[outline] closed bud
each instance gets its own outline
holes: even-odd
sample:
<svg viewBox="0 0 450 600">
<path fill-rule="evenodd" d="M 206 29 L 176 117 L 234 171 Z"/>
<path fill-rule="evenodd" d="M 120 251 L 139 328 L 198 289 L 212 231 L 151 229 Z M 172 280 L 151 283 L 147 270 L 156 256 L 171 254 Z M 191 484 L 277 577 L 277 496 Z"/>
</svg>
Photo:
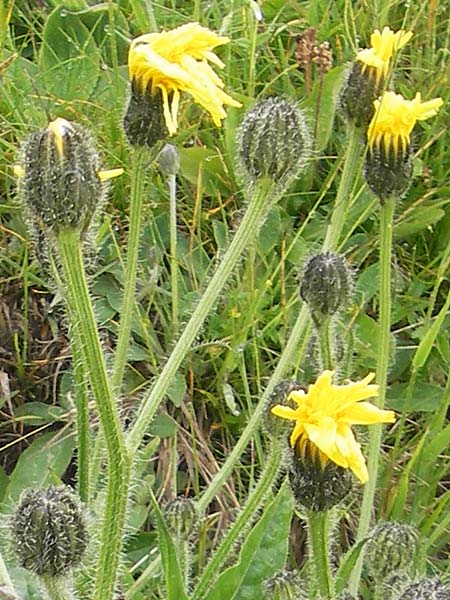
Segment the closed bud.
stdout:
<svg viewBox="0 0 450 600">
<path fill-rule="evenodd" d="M 341 255 L 330 252 L 325 252 L 312 256 L 306 263 L 300 278 L 300 295 L 307 304 L 315 323 L 320 323 L 326 317 L 333 315 L 340 309 L 346 306 L 350 300 L 353 287 L 353 279 L 351 270 L 345 258 Z"/>
<path fill-rule="evenodd" d="M 80 563 L 88 543 L 88 538 L 86 524 L 82 510 L 75 496 L 68 488 L 58 487 L 51 487 L 46 490 L 28 490 L 23 493 L 11 522 L 11 537 L 15 553 L 21 566 L 40 576 L 53 578 L 63 576 Z"/>
<path fill-rule="evenodd" d="M 264 582 L 264 600 L 302 600 L 307 598 L 307 587 L 296 572 L 284 570 L 278 572 L 272 577 Z"/>
<path fill-rule="evenodd" d="M 157 160 L 159 168 L 163 175 L 168 176 L 177 174 L 180 168 L 180 159 L 178 151 L 176 147 L 172 144 L 165 144 L 164 146 L 158 155 Z"/>
<path fill-rule="evenodd" d="M 436 578 L 428 578 L 412 584 L 407 587 L 399 597 L 398 600 L 449 600 L 450 596 L 450 588 L 448 585 L 444 585 L 439 578 L 435 577 Z"/>
<path fill-rule="evenodd" d="M 252 187 L 261 180 L 267 179 L 272 181 L 278 190 L 285 189 L 298 174 L 311 154 L 311 140 L 303 113 L 294 103 L 279 97 L 269 97 L 258 102 L 245 116 L 240 128 L 238 136 L 238 165 L 248 185 Z"/>
<path fill-rule="evenodd" d="M 167 526 L 173 535 L 180 541 L 186 541 L 197 532 L 199 524 L 199 516 L 196 502 L 189 498 L 179 497 L 166 504 L 163 510 L 163 515 Z"/>
<path fill-rule="evenodd" d="M 297 444 L 295 449 L 291 449 L 291 463 L 289 473 L 290 486 L 296 501 L 300 506 L 316 511 L 323 511 L 328 510 L 340 503 L 352 489 L 352 477 L 349 469 L 344 468 L 329 460 L 324 460 L 317 447 L 308 440 L 304 440 L 301 445 Z"/>
<path fill-rule="evenodd" d="M 413 565 L 417 549 L 418 537 L 417 531 L 411 526 L 405 523 L 387 522 L 382 522 L 377 525 L 372 532 L 366 547 L 365 561 L 367 570 L 370 576 L 377 582 L 391 575 L 393 571 L 408 571 Z"/>
<path fill-rule="evenodd" d="M 58 118 L 45 128 L 32 134 L 24 144 L 21 164 L 15 167 L 15 172 L 19 177 L 19 193 L 29 214 L 30 220 L 39 228 L 57 234 L 66 229 L 76 229 L 84 232 L 89 224 L 102 196 L 102 181 L 122 174 L 122 169 L 107 171 L 99 171 L 99 159 L 89 131 L 77 124 Z"/>
<path fill-rule="evenodd" d="M 124 120 L 124 129 L 129 143 L 133 146 L 147 147 L 152 148 L 158 142 L 167 138 L 169 134 L 164 117 L 163 106 L 161 91 L 157 90 L 153 95 L 140 90 L 138 85 L 133 81 L 131 87 L 131 94 Z"/>
<path fill-rule="evenodd" d="M 392 152 L 386 153 L 383 146 L 378 149 L 371 149 L 367 154 L 364 169 L 364 174 L 367 184 L 372 191 L 382 203 L 391 197 L 400 197 L 405 194 L 411 184 L 413 171 L 412 156 L 411 148 L 409 146 L 404 152 L 395 154 Z"/>
<path fill-rule="evenodd" d="M 340 110 L 346 119 L 352 122 L 358 127 L 367 126 L 373 116 L 375 111 L 373 102 L 383 90 L 384 80 L 378 79 L 366 70 L 364 64 L 360 62 L 354 62 L 348 72 L 339 96 L 338 103 Z"/>
</svg>

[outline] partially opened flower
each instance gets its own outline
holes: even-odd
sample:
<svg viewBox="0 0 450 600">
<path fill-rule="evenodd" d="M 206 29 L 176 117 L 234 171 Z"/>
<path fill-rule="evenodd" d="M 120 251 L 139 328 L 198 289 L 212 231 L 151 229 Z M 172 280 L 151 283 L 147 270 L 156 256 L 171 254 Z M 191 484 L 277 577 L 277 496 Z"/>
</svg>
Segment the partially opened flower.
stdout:
<svg viewBox="0 0 450 600">
<path fill-rule="evenodd" d="M 411 148 L 411 134 L 417 121 L 428 119 L 436 115 L 443 102 L 442 98 L 436 98 L 422 103 L 419 91 L 413 100 L 406 100 L 402 95 L 387 91 L 382 97 L 374 102 L 375 113 L 368 127 L 367 134 L 369 149 L 366 159 L 365 176 L 368 184 L 372 190 L 382 201 L 386 198 L 393 195 L 398 196 L 405 192 L 410 183 L 412 175 Z"/>
<path fill-rule="evenodd" d="M 339 466 L 351 470 L 361 482 L 365 483 L 368 479 L 368 471 L 360 447 L 355 438 L 351 426 L 395 422 L 395 416 L 393 411 L 382 410 L 370 403 L 362 401 L 378 395 L 378 386 L 369 383 L 375 375 L 370 374 L 360 381 L 337 385 L 332 383 L 333 372 L 326 370 L 319 377 L 315 383 L 309 386 L 307 394 L 301 390 L 292 391 L 289 398 L 296 404 L 296 408 L 278 405 L 272 408 L 272 412 L 278 416 L 295 422 L 290 438 L 291 446 L 299 448 L 299 454 L 303 454 L 303 448 L 308 447 L 311 452 L 311 446 L 315 449 L 323 466 L 332 461 Z"/>
<path fill-rule="evenodd" d="M 220 36 L 196 23 L 189 23 L 170 31 L 146 34 L 138 37 L 132 42 L 129 53 L 129 73 L 135 92 L 143 96 L 148 95 L 154 98 L 160 96 L 164 120 L 169 134 L 174 134 L 177 130 L 177 118 L 181 92 L 188 92 L 193 99 L 210 113 L 215 124 L 219 127 L 226 116 L 224 105 L 239 107 L 240 103 L 223 91 L 224 84 L 211 67 L 209 63 L 221 68 L 225 65 L 213 52 L 214 48 L 229 42 L 229 38 Z"/>
<path fill-rule="evenodd" d="M 348 74 L 340 94 L 340 106 L 345 116 L 358 126 L 367 125 L 372 117 L 374 112 L 373 102 L 382 92 L 385 87 L 389 73 L 391 57 L 397 52 L 411 39 L 414 33 L 401 30 L 395 32 L 386 26 L 382 31 L 376 30 L 371 34 L 371 47 L 358 52 Z"/>
<path fill-rule="evenodd" d="M 390 60 L 395 52 L 401 49 L 412 37 L 414 33 L 401 30 L 394 33 L 389 27 L 384 27 L 383 31 L 375 30 L 371 36 L 371 48 L 364 49 L 358 52 L 356 56 L 356 61 L 362 62 L 362 72 L 367 71 L 368 75 L 376 78 L 377 84 L 382 78 L 387 76 L 390 64 Z"/>
</svg>

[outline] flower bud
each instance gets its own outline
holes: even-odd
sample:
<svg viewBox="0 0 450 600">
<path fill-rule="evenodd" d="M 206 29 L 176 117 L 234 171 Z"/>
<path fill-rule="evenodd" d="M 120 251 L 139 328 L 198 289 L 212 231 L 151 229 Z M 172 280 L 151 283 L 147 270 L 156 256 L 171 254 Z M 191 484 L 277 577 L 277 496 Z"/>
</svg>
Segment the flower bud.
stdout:
<svg viewBox="0 0 450 600">
<path fill-rule="evenodd" d="M 238 155 L 239 167 L 248 185 L 252 187 L 260 180 L 267 178 L 273 182 L 279 190 L 285 189 L 298 174 L 311 154 L 311 140 L 303 113 L 295 104 L 280 97 L 271 97 L 259 101 L 245 116 L 238 134 Z"/>
<path fill-rule="evenodd" d="M 319 323 L 325 317 L 333 315 L 340 309 L 346 306 L 350 299 L 353 287 L 353 279 L 351 270 L 345 258 L 341 255 L 330 252 L 315 254 L 307 261 L 300 277 L 300 294 L 302 298 L 308 305 L 314 322 Z"/>
<path fill-rule="evenodd" d="M 288 420 L 281 419 L 272 413 L 272 408 L 277 405 L 288 406 L 291 404 L 288 398 L 291 392 L 297 390 L 305 390 L 305 388 L 293 380 L 284 380 L 277 385 L 269 397 L 263 413 L 262 421 L 262 425 L 266 433 L 270 437 L 288 442 L 288 435 L 292 428 L 292 424 Z"/>
<path fill-rule="evenodd" d="M 413 168 L 412 159 L 412 155 L 410 147 L 403 153 L 395 154 L 394 153 L 386 154 L 383 147 L 379 149 L 375 149 L 367 153 L 364 169 L 364 174 L 366 182 L 369 187 L 382 203 L 390 197 L 400 197 L 407 192 L 412 180 Z"/>
<path fill-rule="evenodd" d="M 88 537 L 85 519 L 80 506 L 74 494 L 66 487 L 51 487 L 46 490 L 27 490 L 22 494 L 17 508 L 12 518 L 11 525 L 11 536 L 16 555 L 21 566 L 40 576 L 53 577 L 63 576 L 71 569 L 80 563 L 88 543 Z"/>
<path fill-rule="evenodd" d="M 264 582 L 264 600 L 302 600 L 307 598 L 307 585 L 303 582 L 296 572 L 284 570 L 278 572 L 272 577 Z"/>
<path fill-rule="evenodd" d="M 180 160 L 179 153 L 176 147 L 172 144 L 165 144 L 164 146 L 158 155 L 157 160 L 159 168 L 163 175 L 168 176 L 173 175 L 177 175 L 180 168 Z"/>
<path fill-rule="evenodd" d="M 32 134 L 24 145 L 22 153 L 22 164 L 15 167 L 15 172 L 19 177 L 19 194 L 28 210 L 30 219 L 37 227 L 51 231 L 56 235 L 65 229 L 77 229 L 84 232 L 88 226 L 102 196 L 102 181 L 122 173 L 122 168 L 111 171 L 98 171 L 99 159 L 88 130 L 77 124 L 58 118 L 45 128 Z"/>
<path fill-rule="evenodd" d="M 399 600 L 448 600 L 450 597 L 450 587 L 443 584 L 439 578 L 435 577 L 436 578 L 428 578 L 412 584 L 406 588 L 398 599 Z"/>
<path fill-rule="evenodd" d="M 338 504 L 345 498 L 352 488 L 352 477 L 349 470 L 341 467 L 331 461 L 323 461 L 316 446 L 305 439 L 301 447 L 298 443 L 295 448 L 291 450 L 291 463 L 289 473 L 290 486 L 296 501 L 300 506 L 316 511 L 324 511 L 330 509 Z"/>
<path fill-rule="evenodd" d="M 391 575 L 393 571 L 406 571 L 413 565 L 417 549 L 418 537 L 417 531 L 411 526 L 405 523 L 387 522 L 382 522 L 377 525 L 372 532 L 366 547 L 365 561 L 367 570 L 370 576 L 376 581 L 382 580 Z"/>
<path fill-rule="evenodd" d="M 141 91 L 138 85 L 133 81 L 131 85 L 131 94 L 124 120 L 124 127 L 125 133 L 129 142 L 132 146 L 145 146 L 152 148 L 158 141 L 163 140 L 168 137 L 169 133 L 164 117 L 162 97 L 160 90 L 151 95 Z"/>
<path fill-rule="evenodd" d="M 196 502 L 190 498 L 179 497 L 166 504 L 163 510 L 163 515 L 167 526 L 174 536 L 180 541 L 186 541 L 197 531 L 199 524 L 199 517 Z"/>
</svg>

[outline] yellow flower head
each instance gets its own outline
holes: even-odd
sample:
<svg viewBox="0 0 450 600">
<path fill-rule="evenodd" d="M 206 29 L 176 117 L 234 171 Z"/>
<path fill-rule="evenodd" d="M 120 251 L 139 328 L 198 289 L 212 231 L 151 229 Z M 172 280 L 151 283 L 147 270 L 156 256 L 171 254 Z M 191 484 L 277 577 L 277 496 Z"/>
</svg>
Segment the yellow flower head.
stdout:
<svg viewBox="0 0 450 600">
<path fill-rule="evenodd" d="M 363 63 L 363 70 L 369 67 L 375 70 L 377 84 L 382 76 L 386 76 L 388 72 L 390 60 L 393 54 L 403 47 L 412 37 L 414 33 L 401 30 L 394 33 L 389 27 L 384 27 L 383 31 L 375 30 L 371 36 L 371 48 L 361 50 L 356 56 L 356 60 Z"/>
<path fill-rule="evenodd" d="M 129 70 L 130 78 L 139 88 L 142 93 L 154 93 L 159 89 L 162 95 L 164 118 L 170 134 L 174 134 L 177 129 L 177 117 L 181 90 L 190 93 L 195 101 L 206 109 L 211 115 L 215 124 L 219 126 L 226 115 L 223 105 L 239 107 L 240 103 L 236 101 L 223 91 L 224 84 L 209 65 L 208 61 L 221 68 L 225 66 L 212 50 L 217 47 L 229 42 L 229 38 L 220 36 L 196 23 L 189 23 L 170 31 L 142 35 L 132 42 L 129 53 Z"/>
<path fill-rule="evenodd" d="M 378 395 L 378 385 L 368 385 L 375 375 L 370 374 L 360 381 L 337 386 L 332 383 L 333 372 L 326 370 L 320 375 L 315 383 L 309 386 L 307 394 L 301 390 L 292 392 L 288 398 L 298 406 L 294 409 L 287 406 L 277 405 L 272 408 L 273 414 L 282 418 L 296 421 L 290 438 L 291 447 L 298 445 L 301 449 L 309 440 L 318 450 L 322 465 L 330 460 L 342 467 L 351 469 L 358 479 L 363 483 L 368 481 L 368 473 L 363 455 L 350 426 L 358 424 L 366 425 L 380 423 L 391 423 L 395 421 L 394 412 L 379 409 L 370 403 L 361 401 Z"/>
<path fill-rule="evenodd" d="M 413 101 L 406 100 L 402 95 L 391 92 L 385 92 L 381 99 L 374 101 L 375 113 L 369 125 L 367 133 L 369 146 L 378 148 L 382 145 L 386 155 L 393 149 L 395 156 L 399 151 L 404 152 L 410 144 L 410 135 L 415 125 L 416 121 L 428 119 L 436 115 L 443 102 L 442 98 L 437 98 L 422 103 L 419 91 Z"/>
</svg>

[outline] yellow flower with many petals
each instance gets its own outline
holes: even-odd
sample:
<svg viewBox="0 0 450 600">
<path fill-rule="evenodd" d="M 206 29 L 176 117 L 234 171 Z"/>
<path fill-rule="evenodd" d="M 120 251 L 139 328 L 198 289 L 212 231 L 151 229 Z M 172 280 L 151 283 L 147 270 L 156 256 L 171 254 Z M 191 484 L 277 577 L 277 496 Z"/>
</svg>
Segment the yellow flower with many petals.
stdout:
<svg viewBox="0 0 450 600">
<path fill-rule="evenodd" d="M 133 40 L 129 53 L 129 72 L 131 80 L 137 85 L 142 93 L 155 94 L 159 89 L 162 96 L 164 116 L 169 133 L 174 134 L 177 129 L 177 118 L 181 92 L 188 92 L 196 102 L 205 108 L 211 115 L 215 124 L 219 127 L 226 116 L 224 105 L 238 107 L 242 105 L 223 91 L 224 84 L 207 62 L 223 69 L 224 64 L 213 52 L 214 48 L 229 42 L 229 38 L 220 36 L 196 23 L 189 23 L 170 31 L 146 34 Z"/>
<path fill-rule="evenodd" d="M 369 146 L 383 149 L 387 156 L 391 148 L 396 156 L 398 152 L 405 152 L 410 144 L 410 135 L 417 121 L 428 119 L 436 115 L 443 102 L 442 98 L 437 98 L 422 103 L 419 91 L 413 100 L 406 100 L 402 95 L 391 92 L 385 92 L 381 99 L 374 101 L 375 113 L 369 125 L 367 133 Z"/>
<path fill-rule="evenodd" d="M 414 33 L 401 30 L 394 33 L 389 27 L 384 27 L 383 31 L 375 30 L 371 36 L 371 48 L 361 50 L 356 56 L 356 60 L 363 63 L 363 71 L 367 68 L 375 69 L 377 84 L 381 77 L 385 77 L 388 73 L 390 60 L 393 54 L 403 47 L 412 37 Z"/>
<path fill-rule="evenodd" d="M 393 411 L 382 410 L 370 403 L 361 401 L 378 395 L 378 385 L 369 385 L 375 375 L 370 374 L 360 381 L 337 385 L 332 383 L 333 372 L 326 370 L 320 375 L 315 383 L 309 386 L 307 394 L 301 390 L 293 391 L 289 397 L 298 407 L 293 408 L 276 404 L 272 409 L 273 414 L 282 418 L 296 421 L 290 437 L 291 446 L 301 448 L 309 442 L 316 446 L 323 466 L 329 460 L 344 468 L 349 468 L 361 482 L 365 483 L 368 479 L 368 472 L 360 447 L 355 438 L 351 426 L 359 424 L 364 425 L 395 422 L 395 416 Z"/>
</svg>

